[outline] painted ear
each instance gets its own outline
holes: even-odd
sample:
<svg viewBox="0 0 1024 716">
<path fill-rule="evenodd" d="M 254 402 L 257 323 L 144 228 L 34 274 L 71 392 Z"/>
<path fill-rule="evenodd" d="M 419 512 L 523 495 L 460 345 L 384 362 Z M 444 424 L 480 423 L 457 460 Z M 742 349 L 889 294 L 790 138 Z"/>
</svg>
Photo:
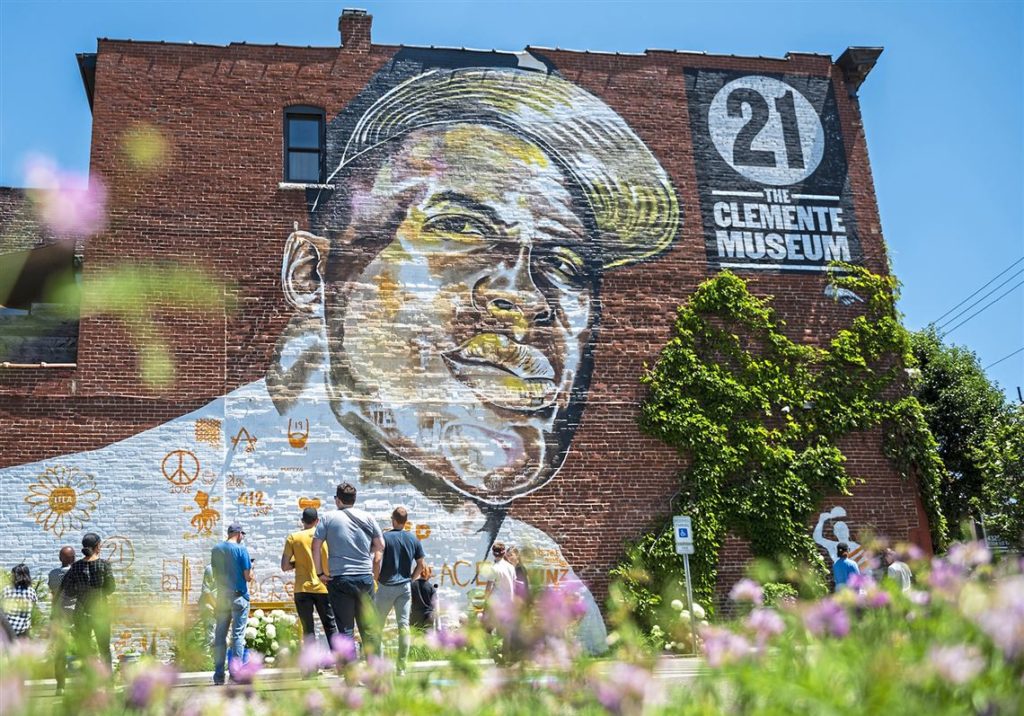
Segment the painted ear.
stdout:
<svg viewBox="0 0 1024 716">
<path fill-rule="evenodd" d="M 284 253 L 282 268 L 282 288 L 287 301 L 294 307 L 305 312 L 315 312 L 323 307 L 323 279 L 328 252 L 329 240 L 304 231 L 294 231 L 287 240 Z"/>
</svg>

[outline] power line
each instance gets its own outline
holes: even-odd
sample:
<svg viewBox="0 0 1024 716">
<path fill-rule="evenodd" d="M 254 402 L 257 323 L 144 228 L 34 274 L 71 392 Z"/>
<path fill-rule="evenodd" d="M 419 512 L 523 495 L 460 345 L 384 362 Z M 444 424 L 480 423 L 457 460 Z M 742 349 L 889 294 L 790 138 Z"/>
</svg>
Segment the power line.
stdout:
<svg viewBox="0 0 1024 716">
<path fill-rule="evenodd" d="M 1012 287 L 995 299 L 970 316 L 965 319 L 952 328 L 944 331 L 943 335 L 947 335 L 961 326 L 968 322 L 991 306 L 996 303 L 1004 297 L 1008 295 L 1021 286 L 1024 285 L 1024 281 L 1022 281 Z"/>
<path fill-rule="evenodd" d="M 932 324 L 937 323 L 972 298 L 978 293 L 984 289 L 993 282 L 1012 268 L 1023 261 L 1024 261 L 1024 256 L 1023 256 L 1008 266 L 1002 271 L 964 299 L 933 321 Z"/>
<path fill-rule="evenodd" d="M 937 327 L 940 328 L 944 325 L 949 324 L 975 307 L 984 300 L 989 297 L 997 291 L 1022 273 L 1024 273 L 1024 268 L 1021 268 L 992 289 L 984 294 L 975 301 L 960 311 L 950 318 L 944 321 Z"/>
<path fill-rule="evenodd" d="M 1022 347 L 984 367 L 983 370 L 986 370 L 1024 351 L 1024 345 Z"/>
</svg>

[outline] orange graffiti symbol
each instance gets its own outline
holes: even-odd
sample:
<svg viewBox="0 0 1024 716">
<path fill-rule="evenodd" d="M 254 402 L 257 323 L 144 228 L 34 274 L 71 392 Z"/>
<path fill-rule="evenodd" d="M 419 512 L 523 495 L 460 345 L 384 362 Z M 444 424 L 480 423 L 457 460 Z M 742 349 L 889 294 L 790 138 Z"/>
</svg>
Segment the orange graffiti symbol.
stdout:
<svg viewBox="0 0 1024 716">
<path fill-rule="evenodd" d="M 257 440 L 257 438 L 251 435 L 243 426 L 232 439 L 232 445 L 236 448 L 241 440 L 245 439 L 246 445 L 245 452 L 254 452 Z"/>
<path fill-rule="evenodd" d="M 200 490 L 197 493 L 194 500 L 200 509 L 190 520 L 190 524 L 196 529 L 197 533 L 207 536 L 211 535 L 213 528 L 220 519 L 220 513 L 209 507 L 210 497 L 207 493 Z"/>
<path fill-rule="evenodd" d="M 288 420 L 288 438 L 290 446 L 297 449 L 305 447 L 308 440 L 309 432 L 309 420 L 305 419 L 305 428 L 303 432 L 301 429 L 292 430 L 292 419 Z M 301 428 L 303 421 L 297 419 L 295 427 Z"/>
<path fill-rule="evenodd" d="M 166 479 L 173 484 L 180 487 L 189 485 L 196 480 L 199 474 L 200 466 L 199 461 L 193 453 L 187 450 L 173 450 L 164 457 L 161 464 L 161 469 Z"/>
<path fill-rule="evenodd" d="M 315 498 L 311 498 L 303 497 L 298 500 L 298 505 L 300 509 L 304 509 L 309 508 L 318 509 L 322 505 L 321 500 Z"/>
<path fill-rule="evenodd" d="M 430 536 L 431 532 L 429 525 L 423 524 L 417 524 L 415 530 L 415 535 L 418 539 L 423 540 L 427 539 Z"/>
</svg>

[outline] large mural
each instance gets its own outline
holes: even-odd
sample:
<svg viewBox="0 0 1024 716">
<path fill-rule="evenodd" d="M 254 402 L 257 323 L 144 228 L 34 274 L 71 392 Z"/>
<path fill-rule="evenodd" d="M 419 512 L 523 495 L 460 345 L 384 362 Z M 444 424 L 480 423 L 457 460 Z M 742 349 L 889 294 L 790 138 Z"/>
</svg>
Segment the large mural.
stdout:
<svg viewBox="0 0 1024 716">
<path fill-rule="evenodd" d="M 0 546 L 3 564 L 25 560 L 38 572 L 49 567 L 60 545 L 76 542 L 83 527 L 116 537 L 112 556 L 130 591 L 194 603 L 210 548 L 231 520 L 244 524 L 255 560 L 256 600 L 290 600 L 290 576 L 278 572 L 279 553 L 305 505 L 333 509 L 334 484 L 347 480 L 358 485 L 358 503 L 386 522 L 395 504 L 404 505 L 439 577 L 442 613 L 463 612 L 477 586 L 477 566 L 496 539 L 518 546 L 535 578 L 551 584 L 575 578 L 554 538 L 508 513 L 511 502 L 547 484 L 559 472 L 583 412 L 591 379 L 593 342 L 600 325 L 600 291 L 605 272 L 656 257 L 675 241 L 682 225 L 677 195 L 664 168 L 627 123 L 601 99 L 561 77 L 535 56 L 492 54 L 490 66 L 461 66 L 449 56 L 406 50 L 388 64 L 327 128 L 327 152 L 333 168 L 325 185 L 308 190 L 308 217 L 289 217 L 282 235 L 281 287 L 294 312 L 263 380 L 242 387 L 189 414 L 102 449 L 11 468 L 0 473 L 3 528 L 27 537 Z M 590 593 L 581 637 L 592 650 L 603 647 L 606 629 Z"/>
</svg>

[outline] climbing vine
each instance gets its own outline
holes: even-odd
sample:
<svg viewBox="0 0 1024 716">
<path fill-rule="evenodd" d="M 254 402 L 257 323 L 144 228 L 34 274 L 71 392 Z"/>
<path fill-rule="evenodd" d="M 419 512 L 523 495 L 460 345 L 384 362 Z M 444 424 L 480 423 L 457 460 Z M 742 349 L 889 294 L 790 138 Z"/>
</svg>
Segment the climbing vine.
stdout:
<svg viewBox="0 0 1024 716">
<path fill-rule="evenodd" d="M 864 298 L 864 312 L 822 348 L 797 343 L 783 334 L 784 323 L 771 308 L 771 299 L 753 296 L 742 279 L 726 271 L 700 285 L 687 304 L 678 308 L 674 332 L 655 365 L 641 377 L 649 392 L 641 408 L 640 427 L 688 456 L 673 510 L 693 515 L 696 552 L 691 558 L 695 597 L 708 605 L 713 595 L 720 549 L 727 533 L 747 539 L 754 557 L 808 565 L 825 581 L 826 566 L 807 526 L 810 516 L 826 493 L 848 494 L 856 478 L 847 473 L 838 441 L 853 432 L 882 428 L 885 452 L 905 477 L 916 478 L 930 521 L 933 539 L 938 547 L 945 543 L 945 522 L 938 508 L 937 492 L 943 469 L 917 400 L 909 395 L 907 366 L 913 365 L 908 334 L 898 320 L 895 280 L 850 265 L 835 266 L 832 284 Z M 667 527 L 663 523 L 627 550 L 627 558 L 638 559 L 645 575 L 639 579 L 632 563 L 614 570 L 638 603 L 648 603 L 668 578 L 678 579 L 679 571 Z"/>
</svg>

